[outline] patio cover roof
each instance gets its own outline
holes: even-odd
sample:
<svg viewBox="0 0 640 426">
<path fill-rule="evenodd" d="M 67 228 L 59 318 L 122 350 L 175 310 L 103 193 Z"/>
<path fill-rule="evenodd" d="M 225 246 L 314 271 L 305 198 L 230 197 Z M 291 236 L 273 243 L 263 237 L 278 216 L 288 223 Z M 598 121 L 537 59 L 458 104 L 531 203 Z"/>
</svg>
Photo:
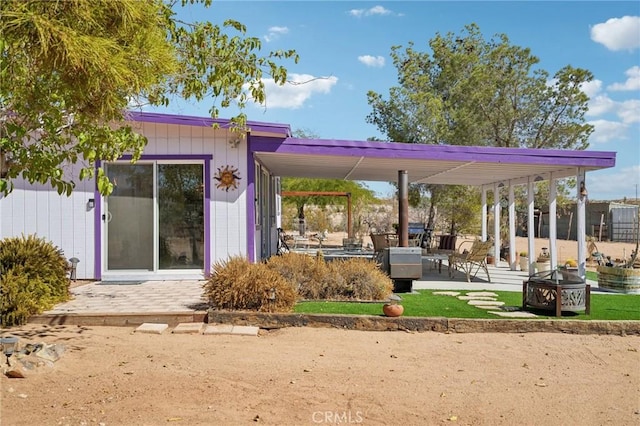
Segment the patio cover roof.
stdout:
<svg viewBox="0 0 640 426">
<path fill-rule="evenodd" d="M 382 142 L 286 138 L 282 140 L 254 137 L 251 141 L 250 147 L 255 157 L 277 176 L 374 181 L 397 181 L 399 170 L 407 170 L 410 183 L 474 185 L 481 186 L 501 182 L 515 184 L 525 184 L 528 178 L 534 179 L 539 176 L 546 180 L 553 174 L 554 178 L 576 177 L 579 168 L 586 172 L 615 166 L 616 153 L 599 151 L 542 149 L 504 148 L 468 146 L 432 145 Z"/>
</svg>

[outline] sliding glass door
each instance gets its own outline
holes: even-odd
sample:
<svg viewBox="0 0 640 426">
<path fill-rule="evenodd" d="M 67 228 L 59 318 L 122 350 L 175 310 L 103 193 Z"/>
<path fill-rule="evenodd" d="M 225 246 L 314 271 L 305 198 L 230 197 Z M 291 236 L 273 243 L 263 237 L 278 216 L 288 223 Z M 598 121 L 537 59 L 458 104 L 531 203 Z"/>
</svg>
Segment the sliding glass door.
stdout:
<svg viewBox="0 0 640 426">
<path fill-rule="evenodd" d="M 106 172 L 114 186 L 114 191 L 106 199 L 105 213 L 106 229 L 106 270 L 111 271 L 134 270 L 143 271 L 193 269 L 204 269 L 204 184 L 202 163 L 155 162 L 134 164 L 114 163 L 105 165 Z"/>
</svg>

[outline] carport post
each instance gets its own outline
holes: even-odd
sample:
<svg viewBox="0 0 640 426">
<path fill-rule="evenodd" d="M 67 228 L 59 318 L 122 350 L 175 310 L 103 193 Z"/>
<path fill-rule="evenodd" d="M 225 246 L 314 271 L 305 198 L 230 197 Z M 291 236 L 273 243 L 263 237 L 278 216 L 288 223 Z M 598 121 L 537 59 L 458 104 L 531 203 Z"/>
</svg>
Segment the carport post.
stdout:
<svg viewBox="0 0 640 426">
<path fill-rule="evenodd" d="M 398 171 L 399 205 L 399 220 L 398 224 L 399 238 L 399 247 L 408 247 L 408 172 L 405 170 Z"/>
</svg>

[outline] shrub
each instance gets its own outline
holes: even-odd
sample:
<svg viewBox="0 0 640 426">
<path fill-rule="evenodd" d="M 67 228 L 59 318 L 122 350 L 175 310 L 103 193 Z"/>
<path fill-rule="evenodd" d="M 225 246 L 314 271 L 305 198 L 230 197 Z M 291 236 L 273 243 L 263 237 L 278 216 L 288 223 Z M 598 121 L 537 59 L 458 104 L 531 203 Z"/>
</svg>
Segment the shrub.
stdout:
<svg viewBox="0 0 640 426">
<path fill-rule="evenodd" d="M 19 237 L 7 238 L 0 241 L 0 288 L 2 295 L 0 306 L 0 318 L 2 326 L 7 326 L 24 324 L 29 316 L 39 313 L 69 299 L 69 276 L 70 266 L 62 251 L 51 243 L 31 235 L 26 237 Z"/>
<path fill-rule="evenodd" d="M 316 291 L 311 288 L 316 286 L 328 272 L 328 268 L 321 254 L 315 257 L 304 254 L 290 252 L 286 253 L 281 256 L 273 256 L 266 261 L 269 268 L 277 272 L 286 280 L 298 291 L 302 297 L 307 298 L 306 292 L 311 291 Z"/>
<path fill-rule="evenodd" d="M 252 264 L 245 258 L 236 256 L 224 261 L 218 262 L 214 265 L 212 275 L 204 284 L 204 294 L 208 299 L 211 305 L 219 309 L 240 310 L 252 310 L 266 312 L 284 312 L 291 311 L 297 300 L 297 294 L 295 288 L 276 271 L 270 268 L 265 264 Z"/>
<path fill-rule="evenodd" d="M 329 263 L 330 269 L 342 278 L 343 285 L 334 289 L 335 293 L 330 297 L 334 299 L 344 299 L 342 298 L 361 300 L 382 300 L 387 298 L 393 291 L 393 282 L 386 274 L 382 272 L 374 261 L 368 259 L 354 258 L 349 259 L 340 260 Z"/>
</svg>

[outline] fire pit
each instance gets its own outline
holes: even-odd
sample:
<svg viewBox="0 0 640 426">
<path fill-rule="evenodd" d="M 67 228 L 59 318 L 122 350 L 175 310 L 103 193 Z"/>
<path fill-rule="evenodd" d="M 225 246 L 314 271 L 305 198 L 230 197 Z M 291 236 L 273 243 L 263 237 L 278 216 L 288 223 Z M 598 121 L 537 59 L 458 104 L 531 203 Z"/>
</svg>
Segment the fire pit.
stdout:
<svg viewBox="0 0 640 426">
<path fill-rule="evenodd" d="M 523 282 L 523 309 L 530 307 L 536 309 L 555 311 L 555 316 L 561 316 L 563 311 L 574 312 L 583 311 L 588 315 L 590 314 L 590 287 L 580 276 L 564 271 L 545 271 L 534 274 L 527 280 Z"/>
</svg>

